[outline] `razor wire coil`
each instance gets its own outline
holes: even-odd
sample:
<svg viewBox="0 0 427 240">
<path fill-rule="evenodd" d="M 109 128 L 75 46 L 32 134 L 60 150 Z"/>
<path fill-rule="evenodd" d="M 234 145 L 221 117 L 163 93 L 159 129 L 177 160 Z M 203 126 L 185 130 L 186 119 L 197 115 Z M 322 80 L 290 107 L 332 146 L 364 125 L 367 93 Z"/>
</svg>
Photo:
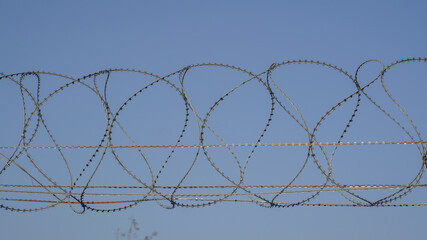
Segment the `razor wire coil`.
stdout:
<svg viewBox="0 0 427 240">
<path fill-rule="evenodd" d="M 257 75 L 236 66 L 216 63 L 206 63 L 190 65 L 163 77 L 140 70 L 128 69 L 107 69 L 78 78 L 74 78 L 56 73 L 39 71 L 10 74 L 0 74 L 0 81 L 11 81 L 19 87 L 23 109 L 24 121 L 19 142 L 16 146 L 0 146 L 0 150 L 13 150 L 12 154 L 7 155 L 0 152 L 0 158 L 4 164 L 0 171 L 0 176 L 6 172 L 10 166 L 15 166 L 37 183 L 33 185 L 24 185 L 5 183 L 0 184 L 0 193 L 29 194 L 35 197 L 47 195 L 54 199 L 0 197 L 0 208 L 13 211 L 39 211 L 62 204 L 68 204 L 77 214 L 89 210 L 99 212 L 112 212 L 124 210 L 140 203 L 154 201 L 164 208 L 185 207 L 204 207 L 223 202 L 250 202 L 263 207 L 327 206 L 364 207 L 388 207 L 423 206 L 427 203 L 401 203 L 397 204 L 393 202 L 406 196 L 415 189 L 427 187 L 420 182 L 427 165 L 426 142 L 409 116 L 390 93 L 384 82 L 385 74 L 393 67 L 403 63 L 427 62 L 427 58 L 410 58 L 397 61 L 387 66 L 377 60 L 369 60 L 361 64 L 356 71 L 354 77 L 339 67 L 319 61 L 305 60 L 295 60 L 272 64 L 268 69 Z M 416 145 L 422 159 L 420 169 L 416 175 L 408 184 L 394 185 L 344 185 L 335 180 L 332 169 L 332 160 L 338 147 L 354 145 Z M 272 73 L 279 68 L 290 64 L 312 64 L 331 69 L 340 73 L 348 78 L 354 83 L 356 90 L 330 108 L 311 129 L 296 106 L 272 78 Z M 128 104 L 157 83 L 164 83 L 174 90 L 181 98 L 185 107 L 185 117 L 179 136 L 172 145 L 140 145 L 133 140 L 118 119 L 119 115 Z M 96 95 L 103 107 L 106 119 L 106 127 L 98 145 L 60 145 L 47 125 L 42 110 L 45 103 L 54 96 L 76 84 L 86 87 Z M 267 120 L 255 143 L 228 143 L 209 125 L 210 116 L 228 96 L 250 81 L 258 81 L 270 96 L 270 108 Z M 244 181 L 247 165 L 258 147 L 307 147 L 307 154 L 302 166 L 289 183 L 282 185 L 245 185 Z M 185 85 L 186 75 L 191 69 L 210 66 L 224 68 L 243 73 L 248 77 L 215 101 L 204 116 L 197 111 Z M 411 139 L 407 141 L 385 141 L 343 142 L 344 138 L 359 110 L 360 101 L 363 97 L 367 99 L 400 128 Z M 111 73 L 130 72 L 153 78 L 152 82 L 137 90 L 119 106 L 116 112 L 111 109 L 106 91 Z M 263 138 L 268 130 L 277 108 L 283 110 L 308 134 L 308 142 L 262 143 Z M 318 141 L 316 137 L 319 127 L 333 112 L 350 99 L 354 99 L 356 104 L 337 141 L 333 142 Z M 111 153 L 123 171 L 139 184 L 139 186 L 97 186 L 90 183 L 101 166 L 107 153 Z M 59 184 L 40 167 L 30 153 L 31 149 L 53 150 L 58 151 L 67 169 L 70 180 L 70 185 Z M 179 181 L 174 186 L 162 186 L 157 183 L 176 150 L 182 148 L 197 149 L 191 165 Z M 212 168 L 231 185 L 220 186 L 183 185 L 200 156 L 204 156 Z M 407 119 L 411 127 L 410 131 L 370 96 L 365 90 L 379 80 L 385 92 L 393 103 Z M 149 170 L 151 177 L 151 183 L 143 180 L 118 157 L 117 149 L 136 149 Z M 238 181 L 234 180 L 216 165 L 209 152 L 208 148 L 226 148 L 235 160 L 240 175 Z M 93 154 L 81 170 L 77 174 L 71 170 L 68 159 L 62 151 L 66 149 L 86 149 L 93 150 Z M 326 180 L 320 185 L 293 185 L 311 159 Z M 152 169 L 143 151 L 145 149 L 169 149 L 169 153 L 157 173 Z M 372 62 L 378 63 L 383 67 L 378 75 L 365 85 L 361 86 L 357 76 L 361 67 Z M 54 76 L 64 79 L 67 83 L 49 93 L 43 100 L 39 95 L 43 76 Z M 198 131 L 198 144 L 181 144 L 189 124 L 190 115 L 194 115 Z M 338 192 L 348 203 L 313 203 L 312 201 L 324 192 Z M 396 190 L 392 193 L 373 202 L 356 193 L 357 191 Z M 134 145 L 113 145 L 113 129 L 121 131 Z M 40 129 L 44 129 L 53 145 L 31 145 Z M 86 192 L 90 189 L 147 189 L 146 193 L 108 192 Z M 49 204 L 42 207 L 32 208 L 20 208 L 9 206 L 7 202 L 27 202 Z M 226 193 L 177 193 L 183 189 L 228 189 Z M 304 199 L 293 202 L 286 202 L 277 200 L 281 195 L 308 193 Z M 243 162 L 239 161 L 232 149 L 247 146 L 251 151 Z M 23 157 L 28 159 L 42 178 L 35 178 L 20 162 Z M 87 196 L 108 197 L 138 197 L 138 199 L 101 200 L 97 201 L 84 200 Z M 33 75 L 37 80 L 35 94 L 24 85 L 24 79 Z M 221 143 L 217 144 L 206 143 L 205 137 L 207 132 L 214 135 Z M 315 146 L 327 161 L 327 168 L 318 162 L 320 158 L 314 151 Z M 104 91 L 98 86 L 97 77 L 105 77 Z M 325 150 L 325 146 L 333 146 L 333 152 L 329 156 Z M 180 80 L 175 84 L 169 79 L 174 76 Z M 115 205 L 110 208 L 100 208 L 99 205 Z M 82 176 L 88 176 L 87 182 L 81 182 Z M 165 193 L 161 189 L 172 189 L 172 193 Z M 288 102 L 291 108 L 286 107 L 283 98 Z M 29 104 L 33 106 L 32 112 L 28 107 Z M 88 174 L 90 167 L 95 168 Z M 92 79 L 93 85 L 88 84 Z M 82 207 L 77 209 L 74 205 Z"/>
</svg>

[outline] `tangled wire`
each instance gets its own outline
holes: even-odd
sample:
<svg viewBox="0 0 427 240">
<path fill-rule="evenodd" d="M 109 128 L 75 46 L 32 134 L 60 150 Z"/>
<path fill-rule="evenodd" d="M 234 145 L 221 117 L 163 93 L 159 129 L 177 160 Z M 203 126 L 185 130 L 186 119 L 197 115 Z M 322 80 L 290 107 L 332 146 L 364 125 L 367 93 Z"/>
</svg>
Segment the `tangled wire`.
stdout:
<svg viewBox="0 0 427 240">
<path fill-rule="evenodd" d="M 254 74 L 241 68 L 225 64 L 209 63 L 190 65 L 163 77 L 143 71 L 130 69 L 111 69 L 100 71 L 77 79 L 61 74 L 41 71 L 10 74 L 0 74 L 0 82 L 9 81 L 19 87 L 23 110 L 23 125 L 18 143 L 14 146 L 0 146 L 0 150 L 9 152 L 0 152 L 0 158 L 4 164 L 0 170 L 0 177 L 5 175 L 12 166 L 17 169 L 31 180 L 32 184 L 12 184 L 4 181 L 14 177 L 3 177 L 0 190 L 2 194 L 0 208 L 13 211 L 37 211 L 46 209 L 62 204 L 68 204 L 76 213 L 82 213 L 87 210 L 105 212 L 120 211 L 134 206 L 142 202 L 155 202 L 162 207 L 170 209 L 176 207 L 205 207 L 221 202 L 251 202 L 263 207 L 326 206 L 373 207 L 402 206 L 421 206 L 427 203 L 393 203 L 415 189 L 427 186 L 421 182 L 427 163 L 426 141 L 422 139 L 421 134 L 408 115 L 389 92 L 384 81 L 387 71 L 401 63 L 427 62 L 427 58 L 401 59 L 385 67 L 379 60 L 370 60 L 363 63 L 357 68 L 354 77 L 339 67 L 319 61 L 297 60 L 275 63 L 262 73 Z M 416 146 L 420 155 L 420 169 L 409 183 L 401 185 L 350 185 L 340 184 L 333 174 L 332 160 L 339 146 L 348 145 L 385 145 L 408 144 Z M 272 74 L 278 69 L 291 64 L 310 64 L 331 69 L 351 80 L 355 87 L 355 91 L 339 101 L 321 116 L 313 128 L 309 127 L 298 108 L 273 79 Z M 165 84 L 175 91 L 183 102 L 185 115 L 182 127 L 173 144 L 165 145 L 138 145 L 119 121 L 119 116 L 129 104 L 158 84 Z M 78 85 L 87 88 L 99 99 L 104 111 L 106 122 L 105 129 L 97 145 L 60 145 L 48 126 L 43 114 L 43 108 L 50 99 L 68 89 Z M 213 129 L 210 119 L 216 109 L 238 89 L 254 81 L 259 82 L 271 99 L 268 117 L 255 143 L 228 143 Z M 248 185 L 244 183 L 247 166 L 258 147 L 298 147 L 307 147 L 302 166 L 288 183 L 277 185 Z M 202 115 L 192 101 L 192 96 L 188 93 L 185 79 L 190 70 L 205 67 L 224 68 L 245 74 L 247 78 L 226 92 L 211 105 L 206 114 Z M 411 140 L 407 141 L 369 142 L 344 142 L 343 140 L 357 115 L 362 97 L 366 98 L 401 130 Z M 264 143 L 263 139 L 269 128 L 277 109 L 282 109 L 307 136 L 307 141 L 298 143 Z M 107 89 L 112 73 L 132 73 L 153 79 L 143 87 L 135 90 L 132 94 L 114 110 Z M 355 105 L 336 142 L 321 142 L 316 135 L 322 123 L 344 104 L 353 100 Z M 39 149 L 45 151 L 57 151 L 68 172 L 69 184 L 59 184 L 55 178 L 47 174 L 33 155 L 33 151 Z M 131 177 L 136 186 L 122 185 L 109 186 L 93 185 L 93 179 L 102 167 L 107 158 L 116 161 L 125 174 Z M 176 183 L 168 186 L 158 184 L 164 170 L 170 161 L 179 161 L 175 156 L 177 149 L 194 149 L 194 154 L 188 167 Z M 228 184 L 222 185 L 183 185 L 194 172 L 195 165 L 201 158 L 206 159 L 210 167 Z M 406 127 L 375 101 L 365 90 L 380 80 L 384 92 L 409 122 L 411 128 Z M 224 148 L 233 159 L 238 169 L 238 176 L 231 176 L 218 165 L 209 149 Z M 149 182 L 138 175 L 140 169 L 129 167 L 117 151 L 121 149 L 137 149 L 143 167 L 148 170 Z M 296 181 L 302 174 L 308 163 L 313 163 L 323 178 L 323 183 L 316 185 L 295 185 Z M 92 151 L 84 166 L 75 174 L 65 153 L 67 149 Z M 381 70 L 377 76 L 362 86 L 358 78 L 359 70 L 368 63 L 377 63 L 381 65 Z M 60 78 L 66 83 L 47 94 L 45 98 L 40 97 L 42 79 L 47 76 Z M 158 170 L 154 171 L 145 150 L 167 149 L 168 153 Z M 313 201 L 325 192 L 338 192 L 347 203 L 322 203 Z M 194 126 L 197 131 L 197 144 L 182 145 L 182 140 L 190 127 L 190 116 L 193 116 Z M 389 190 L 392 192 L 373 201 L 356 192 L 369 190 Z M 117 145 L 113 143 L 113 132 L 116 128 L 133 144 L 127 145 Z M 35 145 L 37 135 L 43 128 L 46 136 L 53 145 Z M 249 154 L 242 162 L 234 151 L 239 147 L 250 148 Z M 303 194 L 304 197 L 294 201 L 282 201 L 278 198 L 292 194 Z M 24 80 L 29 77 L 36 78 L 35 90 L 30 89 L 24 84 Z M 15 206 L 9 203 L 32 204 L 43 204 L 34 208 Z M 218 140 L 218 144 L 209 143 L 206 139 L 208 134 Z M 38 198 L 21 198 L 22 194 L 29 194 Z M 101 78 L 105 80 L 103 87 L 98 86 Z M 97 197 L 102 199 L 90 201 L 87 197 Z M 332 153 L 328 153 L 327 146 L 333 147 Z M 89 192 L 101 189 L 108 192 Z M 178 79 L 177 84 L 172 81 L 173 77 Z M 116 197 L 107 201 L 105 197 Z M 24 166 L 24 160 L 31 165 Z M 319 160 L 324 158 L 326 165 Z M 184 190 L 190 193 L 179 193 Z M 107 205 L 111 208 L 102 208 Z M 29 170 L 30 166 L 34 173 Z"/>
</svg>

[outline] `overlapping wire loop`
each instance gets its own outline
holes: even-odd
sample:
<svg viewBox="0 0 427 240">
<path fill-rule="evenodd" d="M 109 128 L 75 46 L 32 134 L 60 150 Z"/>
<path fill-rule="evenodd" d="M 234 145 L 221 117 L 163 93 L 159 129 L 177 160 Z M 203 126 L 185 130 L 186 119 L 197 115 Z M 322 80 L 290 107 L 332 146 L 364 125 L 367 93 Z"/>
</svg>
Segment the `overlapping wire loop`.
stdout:
<svg viewBox="0 0 427 240">
<path fill-rule="evenodd" d="M 127 69 L 107 69 L 79 78 L 74 78 L 60 74 L 42 71 L 0 75 L 0 82 L 8 80 L 19 87 L 22 101 L 24 120 L 20 138 L 16 146 L 0 146 L 0 157 L 3 163 L 0 172 L 0 176 L 5 175 L 12 166 L 19 169 L 22 174 L 30 178 L 33 184 L 15 184 L 5 181 L 9 178 L 3 178 L 0 187 L 0 208 L 13 211 L 35 211 L 42 210 L 62 204 L 68 204 L 76 213 L 82 213 L 87 210 L 106 212 L 111 212 L 123 210 L 143 202 L 154 201 L 164 208 L 209 206 L 221 202 L 251 202 L 263 207 L 328 206 L 376 207 L 397 206 L 412 206 L 427 205 L 427 203 L 394 203 L 416 188 L 427 187 L 421 181 L 427 165 L 427 153 L 426 142 L 408 115 L 389 92 L 384 82 L 386 72 L 395 66 L 404 63 L 427 62 L 427 58 L 411 58 L 397 61 L 387 66 L 376 60 L 370 60 L 361 64 L 357 70 L 354 77 L 337 66 L 318 61 L 296 60 L 273 64 L 262 73 L 255 74 L 235 66 L 215 63 L 207 63 L 191 65 L 165 76 L 160 76 L 139 70 Z M 344 145 L 382 145 L 385 144 L 411 144 L 416 146 L 420 155 L 420 169 L 409 183 L 401 185 L 343 185 L 336 180 L 333 174 L 332 160 L 338 147 Z M 308 126 L 300 111 L 272 77 L 273 73 L 281 67 L 292 64 L 310 64 L 334 70 L 352 81 L 356 90 L 328 109 L 312 129 Z M 99 100 L 103 108 L 106 121 L 104 134 L 100 136 L 98 145 L 90 146 L 65 146 L 58 143 L 53 133 L 48 127 L 43 114 L 43 107 L 50 99 L 75 85 L 83 86 L 91 91 Z M 174 143 L 169 145 L 138 145 L 119 121 L 119 116 L 126 106 L 158 84 L 164 84 L 177 93 L 182 101 L 185 111 L 182 127 Z M 216 132 L 209 121 L 215 110 L 235 91 L 251 81 L 259 82 L 271 99 L 268 117 L 255 143 L 228 143 Z M 307 146 L 307 153 L 302 165 L 289 182 L 278 185 L 246 185 L 244 181 L 248 163 L 259 146 L 276 146 L 280 147 Z M 213 103 L 207 112 L 202 115 L 192 101 L 192 96 L 187 92 L 186 77 L 188 72 L 195 68 L 214 67 L 224 68 L 245 74 L 247 78 L 225 93 Z M 401 129 L 410 140 L 397 142 L 344 142 L 343 140 L 357 115 L 362 97 L 366 98 Z M 263 137 L 267 132 L 277 109 L 283 110 L 308 135 L 308 141 L 301 143 L 263 143 Z M 153 79 L 147 84 L 137 90 L 113 111 L 107 90 L 111 73 L 133 73 Z M 349 100 L 355 101 L 355 106 L 336 142 L 326 143 L 319 141 L 316 137 L 320 126 L 332 113 Z M 47 174 L 32 155 L 32 149 L 53 150 L 58 151 L 69 175 L 69 184 L 60 184 L 52 177 Z M 93 185 L 92 181 L 107 158 L 113 158 L 124 173 L 133 179 L 134 186 L 104 186 Z M 190 148 L 195 150 L 188 168 L 174 185 L 166 186 L 157 184 L 163 175 L 162 171 L 172 160 L 176 151 L 183 148 Z M 229 184 L 220 186 L 184 185 L 185 180 L 189 178 L 196 163 L 202 158 L 208 161 L 210 166 Z M 388 97 L 407 119 L 411 125 L 409 130 L 372 98 L 365 90 L 379 80 Z M 234 159 L 239 171 L 238 177 L 229 175 L 217 165 L 209 149 L 214 147 L 225 148 Z M 118 149 L 137 149 L 143 166 L 148 169 L 150 181 L 141 178 L 138 169 L 131 169 L 119 155 Z M 69 165 L 69 161 L 63 151 L 67 149 L 88 149 L 93 151 L 83 167 L 76 174 Z M 324 178 L 323 183 L 316 185 L 296 185 L 295 183 L 309 162 L 314 163 Z M 359 70 L 367 63 L 377 62 L 383 67 L 378 75 L 363 86 L 358 80 Z M 154 171 L 146 157 L 145 149 L 168 149 L 167 155 L 158 171 Z M 53 76 L 63 79 L 65 84 L 52 91 L 44 98 L 40 98 L 40 87 L 45 76 Z M 312 201 L 325 192 L 337 192 L 348 202 L 344 203 L 318 203 Z M 189 127 L 191 117 L 197 129 L 197 143 L 190 145 L 180 144 Z M 356 192 L 358 191 L 379 190 L 393 190 L 389 195 L 376 200 L 369 200 Z M 45 132 L 53 145 L 42 146 L 33 144 L 42 128 Z M 132 145 L 115 145 L 113 131 L 121 131 L 130 141 Z M 234 151 L 235 147 L 249 147 L 250 151 L 245 160 L 239 160 Z M 286 202 L 279 200 L 282 195 L 305 193 L 302 199 Z M 16 202 L 38 204 L 45 204 L 39 208 L 18 207 L 9 204 Z M 36 79 L 35 90 L 27 88 L 23 81 L 29 77 Z M 35 197 L 48 196 L 50 198 L 33 198 L 11 197 L 6 194 L 30 194 Z M 39 177 L 35 177 L 21 162 L 28 160 Z M 221 143 L 213 144 L 205 139 L 207 134 L 213 135 Z M 333 146 L 332 154 L 326 153 L 325 146 Z M 98 197 L 102 200 L 90 201 L 87 197 Z M 103 87 L 97 81 L 101 78 L 106 81 Z M 320 158 L 325 158 L 327 165 L 320 163 Z M 201 189 L 210 191 L 206 193 L 195 192 Z M 110 196 L 115 196 L 116 200 L 105 200 Z M 88 190 L 109 190 L 101 193 Z M 131 193 L 121 191 L 129 189 L 135 190 Z M 181 190 L 195 191 L 181 194 Z M 7 155 L 2 150 L 12 150 Z M 171 81 L 174 76 L 178 81 Z"/>
</svg>

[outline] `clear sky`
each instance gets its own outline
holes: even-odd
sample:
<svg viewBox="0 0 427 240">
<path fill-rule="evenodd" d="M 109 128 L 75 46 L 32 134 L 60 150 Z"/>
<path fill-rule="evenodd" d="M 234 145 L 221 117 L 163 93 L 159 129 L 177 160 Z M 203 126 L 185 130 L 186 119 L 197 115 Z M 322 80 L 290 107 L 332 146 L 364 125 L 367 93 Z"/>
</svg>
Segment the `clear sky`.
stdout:
<svg viewBox="0 0 427 240">
<path fill-rule="evenodd" d="M 403 58 L 427 57 L 427 3 L 423 1 L 160 1 L 153 2 L 129 1 L 4 1 L 0 2 L 0 72 L 7 74 L 31 71 L 49 71 L 79 77 L 109 68 L 126 68 L 139 69 L 162 76 L 171 73 L 191 64 L 213 62 L 235 65 L 257 74 L 269 68 L 272 63 L 298 59 L 318 60 L 338 66 L 353 75 L 359 65 L 369 59 L 379 59 L 386 65 Z M 142 227 L 141 236 L 156 231 L 156 239 L 412 239 L 421 239 L 424 235 L 426 207 L 396 208 L 338 208 L 324 207 L 264 208 L 248 203 L 223 203 L 204 208 L 177 208 L 169 211 L 153 203 L 144 203 L 125 211 L 110 213 L 87 212 L 80 216 L 65 205 L 34 213 L 18 213 L 0 209 L 0 230 L 2 239 L 52 239 L 75 240 L 115 239 L 115 228 L 129 228 L 129 218 L 134 217 Z M 348 147 L 338 152 L 335 159 L 336 178 L 343 184 L 407 184 L 419 170 L 420 160 L 414 147 L 376 147 Z M 273 78 L 297 104 L 311 128 L 332 105 L 355 91 L 355 85 L 341 74 L 311 65 L 295 65 L 288 70 L 279 68 Z M 44 114 L 48 123 L 61 145 L 96 145 L 105 128 L 105 118 L 97 98 L 85 88 L 77 87 L 47 102 Z M 161 86 L 148 93 L 124 110 L 121 121 L 140 144 L 173 144 L 185 117 L 183 103 L 172 88 Z M 253 82 L 232 96 L 212 114 L 212 126 L 230 143 L 253 143 L 265 124 L 271 105 L 268 93 L 259 83 Z M 425 124 L 427 96 L 426 64 L 416 63 L 391 70 L 388 77 L 390 90 L 409 114 L 425 139 L 427 128 Z M 288 182 L 301 165 L 304 150 L 261 148 L 248 165 L 248 184 L 283 184 Z M 200 113 L 204 114 L 219 96 L 246 78 L 243 74 L 214 68 L 190 70 L 187 80 L 187 89 Z M 387 141 L 410 140 L 365 98 L 361 102 L 360 116 L 344 141 Z M 13 145 L 19 137 L 21 123 L 16 121 L 22 114 L 19 89 L 3 81 L 0 85 L 0 132 L 0 145 Z M 306 142 L 304 132 L 295 130 L 292 122 L 283 111 L 277 113 L 263 142 Z M 141 83 L 132 81 L 132 76 L 113 74 L 109 88 L 113 108 L 117 108 Z M 345 106 L 319 130 L 320 141 L 335 142 L 339 136 L 336 125 L 342 127 L 353 108 Z M 225 184 L 202 157 L 186 185 Z M 94 184 L 133 184 L 113 160 L 104 165 Z M 44 169 L 50 174 L 66 181 L 68 175 L 63 165 L 52 162 L 59 157 L 52 152 L 34 151 Z M 176 170 L 183 171 L 195 154 L 189 150 L 175 154 L 171 167 L 165 169 L 163 184 L 173 184 Z M 408 123 L 385 96 L 378 81 L 369 93 L 408 127 Z M 87 162 L 90 151 L 67 151 L 76 173 Z M 12 172 L 0 175 L 0 184 L 31 183 L 28 179 Z M 298 184 L 323 184 L 321 175 L 315 176 L 316 168 L 312 165 Z M 361 71 L 360 80 L 365 83 L 379 72 L 379 64 L 370 63 Z M 423 188 L 399 202 L 426 202 L 427 196 Z M 56 78 L 42 79 L 42 97 L 59 85 Z M 183 143 L 198 144 L 194 120 Z M 138 169 L 134 154 L 123 150 L 119 152 L 129 166 Z M 219 161 L 218 165 L 232 176 L 236 176 L 236 165 Z M 166 152 L 146 152 L 155 167 L 160 167 L 156 157 L 164 158 Z M 225 152 L 211 150 L 218 159 L 233 160 Z M 42 133 L 35 143 L 42 145 L 51 144 Z M 339 194 L 317 199 L 324 202 L 341 198 Z M 130 144 L 118 133 L 115 144 Z M 239 155 L 247 155 L 248 149 L 242 149 Z M 177 78 L 170 78 L 173 83 L 178 84 Z M 219 142 L 208 135 L 213 143 Z M 367 198 L 379 196 L 366 194 Z"/>
</svg>

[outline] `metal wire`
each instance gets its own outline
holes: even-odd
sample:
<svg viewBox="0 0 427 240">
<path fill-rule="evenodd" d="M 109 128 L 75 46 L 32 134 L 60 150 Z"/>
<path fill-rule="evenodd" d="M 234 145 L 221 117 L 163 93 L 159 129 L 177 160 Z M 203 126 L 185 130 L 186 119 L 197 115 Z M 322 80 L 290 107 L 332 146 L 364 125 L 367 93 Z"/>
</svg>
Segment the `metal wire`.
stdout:
<svg viewBox="0 0 427 240">
<path fill-rule="evenodd" d="M 397 61 L 387 66 L 377 60 L 369 60 L 361 64 L 356 71 L 354 77 L 339 67 L 322 62 L 309 60 L 296 60 L 273 64 L 264 72 L 256 74 L 235 66 L 216 63 L 206 63 L 190 65 L 162 77 L 144 71 L 131 69 L 108 69 L 77 78 L 55 73 L 39 71 L 9 74 L 0 74 L 0 81 L 8 81 L 19 87 L 23 111 L 23 125 L 19 142 L 14 146 L 0 146 L 0 150 L 9 150 L 13 152 L 7 155 L 0 152 L 0 159 L 5 163 L 0 170 L 0 175 L 7 173 L 12 165 L 17 167 L 36 184 L 31 185 L 4 183 L 0 184 L 0 208 L 13 211 L 39 211 L 62 204 L 68 204 L 76 213 L 82 213 L 88 210 L 100 212 L 112 212 L 124 210 L 141 203 L 154 201 L 164 208 L 185 207 L 203 207 L 222 202 L 249 202 L 264 207 L 323 206 L 360 207 L 386 207 L 423 206 L 427 203 L 392 203 L 410 194 L 415 189 L 423 190 L 427 185 L 420 183 L 427 165 L 426 148 L 427 143 L 411 119 L 387 88 L 384 80 L 387 72 L 394 67 L 404 63 L 427 62 L 427 58 L 410 58 Z M 354 145 L 366 146 L 375 145 L 412 145 L 417 147 L 421 158 L 419 171 L 409 183 L 398 185 L 349 185 L 341 184 L 334 178 L 332 163 L 338 147 Z M 302 114 L 291 99 L 279 86 L 273 78 L 275 70 L 293 64 L 309 64 L 332 69 L 351 81 L 355 86 L 355 91 L 331 107 L 316 123 L 314 128 L 309 128 Z M 182 101 L 185 111 L 179 136 L 172 145 L 139 145 L 131 136 L 124 125 L 118 121 L 119 115 L 127 105 L 160 83 L 173 90 Z M 77 85 L 85 87 L 100 100 L 105 116 L 106 127 L 98 145 L 61 145 L 47 125 L 43 112 L 44 105 L 65 90 Z M 269 96 L 269 112 L 263 127 L 254 143 L 227 143 L 214 129 L 210 120 L 213 113 L 230 95 L 251 82 L 256 82 Z M 245 185 L 244 180 L 248 164 L 259 147 L 307 147 L 307 154 L 301 168 L 296 173 L 292 180 L 282 185 Z M 225 93 L 211 105 L 206 114 L 201 115 L 194 103 L 185 83 L 188 73 L 195 69 L 208 67 L 223 68 L 243 74 L 247 77 Z M 389 141 L 343 142 L 359 110 L 362 97 L 366 99 L 397 126 L 409 140 Z M 263 143 L 264 137 L 269 129 L 277 109 L 285 112 L 308 136 L 308 142 Z M 151 79 L 144 87 L 135 89 L 134 93 L 113 112 L 107 90 L 112 73 L 132 73 Z M 338 141 L 330 142 L 318 141 L 317 136 L 321 124 L 335 111 L 350 100 L 354 100 L 355 106 L 342 130 Z M 138 186 L 96 186 L 92 182 L 104 163 L 110 153 L 123 171 L 139 184 Z M 190 148 L 196 150 L 191 163 L 183 176 L 173 185 L 166 186 L 158 185 L 158 181 L 163 177 L 163 171 L 173 157 L 177 149 Z M 52 150 L 57 151 L 67 170 L 70 184 L 59 183 L 43 169 L 30 151 L 31 149 Z M 209 164 L 229 185 L 208 186 L 198 185 L 184 185 L 201 156 L 205 157 Z M 367 89 L 378 80 L 390 100 L 409 122 L 409 127 L 405 125 L 367 94 Z M 117 149 L 136 149 L 148 171 L 151 181 L 144 180 L 121 159 Z M 225 148 L 234 161 L 239 170 L 239 177 L 231 176 L 218 166 L 208 148 Z M 295 185 L 296 180 L 300 177 L 309 162 L 313 163 L 324 177 L 324 182 L 319 185 Z M 73 171 L 69 160 L 64 153 L 65 149 L 76 150 L 88 149 L 94 152 L 78 172 Z M 359 70 L 369 63 L 378 63 L 382 68 L 371 81 L 362 86 L 358 79 Z M 168 149 L 168 154 L 157 171 L 154 171 L 144 149 Z M 41 98 L 41 86 L 45 77 L 57 77 L 65 83 L 45 96 Z M 198 132 L 196 144 L 182 144 L 182 140 L 187 132 L 190 121 L 190 116 L 194 116 L 194 122 Z M 345 202 L 328 203 L 313 202 L 320 194 L 329 192 L 337 192 Z M 113 145 L 113 129 L 124 134 L 133 145 Z M 380 190 L 389 192 L 384 196 L 375 200 L 369 200 L 358 192 L 379 191 Z M 42 131 L 46 133 L 52 145 L 33 145 L 38 135 Z M 238 159 L 235 148 L 250 147 L 249 153 L 245 159 Z M 9 202 L 20 203 L 43 204 L 32 208 L 11 206 Z M 299 200 L 291 201 L 278 200 L 291 194 L 303 196 Z M 133 190 L 130 192 L 87 192 L 95 189 L 114 190 Z M 32 77 L 36 79 L 36 87 L 28 88 L 24 81 Z M 205 138 L 209 134 L 215 137 L 219 144 L 210 144 Z M 32 170 L 21 164 L 23 158 L 28 159 Z M 30 199 L 20 198 L 20 194 L 35 196 Z M 327 153 L 325 149 L 328 145 L 333 147 L 332 153 Z M 98 85 L 101 78 L 105 81 L 103 88 Z M 87 197 L 103 198 L 99 200 L 86 200 Z M 106 197 L 120 198 L 115 200 L 102 200 Z M 111 208 L 101 208 L 97 205 L 111 205 Z M 321 164 L 320 159 L 324 159 L 328 165 Z M 184 190 L 195 191 L 188 193 L 180 193 Z M 131 195 L 139 199 L 128 199 Z M 41 197 L 52 197 L 55 199 L 45 199 Z M 211 192 L 196 192 L 202 190 Z"/>
</svg>

